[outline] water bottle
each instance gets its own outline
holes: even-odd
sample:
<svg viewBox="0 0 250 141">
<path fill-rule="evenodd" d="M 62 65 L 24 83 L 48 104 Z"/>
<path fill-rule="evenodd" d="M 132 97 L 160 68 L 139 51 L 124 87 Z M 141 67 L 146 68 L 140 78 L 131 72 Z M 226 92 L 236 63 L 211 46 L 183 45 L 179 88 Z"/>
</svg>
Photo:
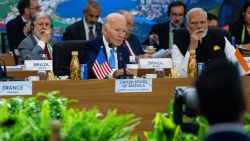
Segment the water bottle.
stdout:
<svg viewBox="0 0 250 141">
<path fill-rule="evenodd" d="M 235 36 L 232 36 L 232 44 L 236 49 L 236 40 Z"/>
<path fill-rule="evenodd" d="M 198 72 L 198 76 L 201 74 L 205 67 L 205 64 L 203 62 L 199 62 L 198 64 L 197 62 Z"/>
<path fill-rule="evenodd" d="M 87 80 L 88 76 L 88 75 L 87 71 L 88 73 L 87 64 L 81 64 L 80 67 L 80 76 L 81 80 Z"/>
<path fill-rule="evenodd" d="M 70 79 L 73 80 L 80 80 L 80 73 L 79 75 L 80 67 L 78 57 L 78 51 L 72 51 L 72 57 L 70 65 Z"/>
</svg>

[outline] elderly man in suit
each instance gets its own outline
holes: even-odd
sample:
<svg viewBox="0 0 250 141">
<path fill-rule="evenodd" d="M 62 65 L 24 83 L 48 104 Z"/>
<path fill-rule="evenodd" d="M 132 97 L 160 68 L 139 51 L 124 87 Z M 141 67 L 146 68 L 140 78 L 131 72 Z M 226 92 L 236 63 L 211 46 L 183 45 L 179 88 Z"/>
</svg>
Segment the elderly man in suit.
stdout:
<svg viewBox="0 0 250 141">
<path fill-rule="evenodd" d="M 62 40 L 91 40 L 97 37 L 100 37 L 101 35 L 101 30 L 102 26 L 101 23 L 98 22 L 98 19 L 100 15 L 101 9 L 100 4 L 95 0 L 89 0 L 84 10 L 83 11 L 83 15 L 84 15 L 83 19 L 67 27 L 63 35 Z"/>
<path fill-rule="evenodd" d="M 103 50 L 104 54 L 107 59 L 108 62 L 112 69 L 112 73 L 108 74 L 107 78 L 116 78 L 119 76 L 124 74 L 124 70 L 122 69 L 124 65 L 129 63 L 129 56 L 128 49 L 123 45 L 122 45 L 126 32 L 126 21 L 124 16 L 118 13 L 110 13 L 106 18 L 104 22 L 102 30 L 103 34 L 103 36 L 90 41 L 85 44 L 88 48 L 88 52 L 79 56 L 80 58 L 80 62 L 86 63 L 88 67 L 88 77 L 89 79 L 96 78 L 92 69 L 94 63 L 97 57 L 100 50 Z"/>
<path fill-rule="evenodd" d="M 29 35 L 30 29 L 30 21 L 31 15 L 35 13 L 40 11 L 40 7 L 39 2 L 38 0 L 20 0 L 17 5 L 18 10 L 20 14 L 15 18 L 9 21 L 6 25 L 7 32 L 7 36 L 9 44 L 10 50 L 13 51 L 18 48 L 18 46 L 25 37 Z"/>
<path fill-rule="evenodd" d="M 31 19 L 31 25 L 32 33 L 23 40 L 18 47 L 19 52 L 22 60 L 37 60 L 52 59 L 52 48 L 55 43 L 55 40 L 52 39 L 51 34 L 51 26 L 52 22 L 50 16 L 42 12 L 38 12 L 33 15 Z"/>
<path fill-rule="evenodd" d="M 197 80 L 195 84 L 197 91 L 198 99 L 198 103 L 201 114 L 206 118 L 210 126 L 208 133 L 204 141 L 250 141 L 249 135 L 245 129 L 243 125 L 243 118 L 244 112 L 246 108 L 242 83 L 237 67 L 230 62 L 225 59 L 221 59 L 208 65 L 202 73 Z"/>
<path fill-rule="evenodd" d="M 141 44 L 138 38 L 135 34 L 131 33 L 133 32 L 134 21 L 134 17 L 130 12 L 123 10 L 121 10 L 117 12 L 123 15 L 124 15 L 127 24 L 126 25 L 127 28 L 123 44 L 127 47 L 129 51 L 130 61 L 131 62 L 136 62 L 140 59 L 138 58 L 148 58 L 152 56 L 148 54 L 144 54 L 144 52 L 142 48 Z"/>
</svg>

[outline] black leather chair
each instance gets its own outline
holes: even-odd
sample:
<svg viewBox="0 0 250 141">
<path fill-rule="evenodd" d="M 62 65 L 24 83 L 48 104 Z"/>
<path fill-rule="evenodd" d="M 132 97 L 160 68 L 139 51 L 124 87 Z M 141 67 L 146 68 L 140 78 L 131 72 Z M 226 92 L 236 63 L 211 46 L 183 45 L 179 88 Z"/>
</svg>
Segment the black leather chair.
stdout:
<svg viewBox="0 0 250 141">
<path fill-rule="evenodd" d="M 73 51 L 78 51 L 78 58 L 79 56 L 83 56 L 83 54 L 87 52 L 87 47 L 85 47 L 85 42 L 87 41 L 79 40 L 70 40 L 68 41 L 64 41 L 56 43 L 53 48 L 53 68 L 54 74 L 59 76 L 60 75 L 69 75 L 70 73 L 70 64 L 72 56 L 71 53 Z M 81 60 L 80 58 L 79 60 Z"/>
</svg>

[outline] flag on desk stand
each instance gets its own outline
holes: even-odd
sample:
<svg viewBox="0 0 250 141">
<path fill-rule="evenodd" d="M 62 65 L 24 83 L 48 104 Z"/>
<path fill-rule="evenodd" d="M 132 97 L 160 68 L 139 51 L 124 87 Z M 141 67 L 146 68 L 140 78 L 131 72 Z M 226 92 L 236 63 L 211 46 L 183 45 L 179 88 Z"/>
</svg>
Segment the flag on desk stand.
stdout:
<svg viewBox="0 0 250 141">
<path fill-rule="evenodd" d="M 250 71 L 250 69 L 246 61 L 241 53 L 238 48 L 236 48 L 235 55 L 240 65 L 246 73 L 249 73 Z"/>
<path fill-rule="evenodd" d="M 98 79 L 104 79 L 108 74 L 112 72 L 112 70 L 106 59 L 106 58 L 102 50 L 102 48 L 99 52 L 99 53 L 96 59 L 92 68 L 93 71 Z"/>
</svg>

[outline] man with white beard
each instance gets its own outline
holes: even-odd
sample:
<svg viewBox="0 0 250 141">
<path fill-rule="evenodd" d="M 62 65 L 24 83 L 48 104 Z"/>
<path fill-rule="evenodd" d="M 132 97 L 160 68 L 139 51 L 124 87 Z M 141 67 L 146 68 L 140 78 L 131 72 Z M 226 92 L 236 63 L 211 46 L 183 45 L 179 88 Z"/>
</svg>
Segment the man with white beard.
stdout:
<svg viewBox="0 0 250 141">
<path fill-rule="evenodd" d="M 172 53 L 173 67 L 178 71 L 181 76 L 187 76 L 187 69 L 190 53 L 196 56 L 197 62 L 201 62 L 206 65 L 210 62 L 222 57 L 227 59 L 234 63 L 238 61 L 235 55 L 235 50 L 234 46 L 230 44 L 230 43 L 221 30 L 216 28 L 208 28 L 207 13 L 201 8 L 193 8 L 189 10 L 186 16 L 186 29 L 181 29 L 176 31 L 174 37 L 174 44 L 172 49 Z M 244 73 L 243 70 L 241 70 L 241 73 Z"/>
</svg>

